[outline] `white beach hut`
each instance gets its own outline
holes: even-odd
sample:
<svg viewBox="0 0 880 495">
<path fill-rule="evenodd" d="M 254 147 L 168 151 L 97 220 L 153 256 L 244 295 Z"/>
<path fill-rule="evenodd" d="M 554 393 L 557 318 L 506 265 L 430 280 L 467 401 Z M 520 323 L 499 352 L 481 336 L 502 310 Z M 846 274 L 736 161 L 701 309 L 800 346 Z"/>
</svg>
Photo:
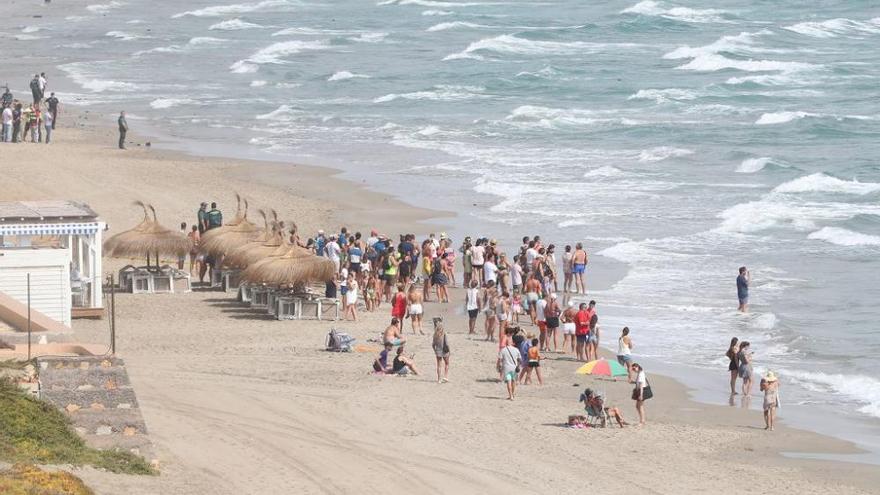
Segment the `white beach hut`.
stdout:
<svg viewBox="0 0 880 495">
<path fill-rule="evenodd" d="M 27 310 L 27 278 L 30 273 L 30 296 L 33 321 L 40 321 L 39 327 L 54 327 L 53 322 L 69 327 L 73 316 L 101 316 L 103 308 L 101 271 L 102 249 L 102 236 L 106 226 L 88 205 L 72 201 L 22 201 L 18 202 L 0 202 L 0 319 L 19 328 Z"/>
</svg>

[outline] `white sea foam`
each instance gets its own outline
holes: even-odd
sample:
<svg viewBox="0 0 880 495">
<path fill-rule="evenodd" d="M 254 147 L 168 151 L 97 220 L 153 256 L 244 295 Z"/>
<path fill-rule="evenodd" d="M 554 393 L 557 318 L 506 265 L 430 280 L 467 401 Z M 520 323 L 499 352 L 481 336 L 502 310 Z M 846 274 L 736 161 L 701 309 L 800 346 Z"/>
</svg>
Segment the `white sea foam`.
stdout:
<svg viewBox="0 0 880 495">
<path fill-rule="evenodd" d="M 622 14 L 632 14 L 659 17 L 679 21 L 693 23 L 724 23 L 733 22 L 724 18 L 727 11 L 716 9 L 695 9 L 677 6 L 672 6 L 663 2 L 659 2 L 650 0 L 645 0 L 621 11 Z"/>
<path fill-rule="evenodd" d="M 860 195 L 866 195 L 880 190 L 880 183 L 860 182 L 856 180 L 847 181 L 821 173 L 815 173 L 810 175 L 804 176 L 784 183 L 776 187 L 773 191 L 777 193 L 785 193 L 790 194 L 815 192 Z"/>
<path fill-rule="evenodd" d="M 18 34 L 14 36 L 14 38 L 19 41 L 30 41 L 44 39 L 47 37 L 38 35 L 31 34 Z"/>
<path fill-rule="evenodd" d="M 751 321 L 751 325 L 756 328 L 763 330 L 770 330 L 774 328 L 778 322 L 778 319 L 776 315 L 772 313 L 764 313 L 762 314 L 754 315 Z"/>
<path fill-rule="evenodd" d="M 531 105 L 524 105 L 514 109 L 501 123 L 517 127 L 526 128 L 536 127 L 541 128 L 556 128 L 562 126 L 622 125 L 640 125 L 644 122 L 615 116 L 616 111 L 597 111 L 574 108 L 563 109 Z"/>
<path fill-rule="evenodd" d="M 460 21 L 455 21 L 451 22 L 445 22 L 434 25 L 426 29 L 426 31 L 431 32 L 441 31 L 453 29 L 470 29 L 491 28 L 492 26 L 485 25 L 468 22 Z"/>
<path fill-rule="evenodd" d="M 207 29 L 212 30 L 219 30 L 230 31 L 250 29 L 255 29 L 264 28 L 261 25 L 240 20 L 239 18 L 226 20 L 212 25 Z"/>
<path fill-rule="evenodd" d="M 45 28 L 37 26 L 26 26 L 21 29 L 22 33 L 34 33 L 43 30 L 45 30 Z"/>
<path fill-rule="evenodd" d="M 773 163 L 773 159 L 769 157 L 761 157 L 757 158 L 752 158 L 744 160 L 737 168 L 735 172 L 742 173 L 755 173 L 761 171 L 769 164 Z"/>
<path fill-rule="evenodd" d="M 252 80 L 250 83 L 250 87 L 263 87 L 267 85 L 267 81 L 263 80 Z"/>
<path fill-rule="evenodd" d="M 809 86 L 822 84 L 821 78 L 809 77 L 805 72 L 792 72 L 790 73 L 767 74 L 743 76 L 741 77 L 731 77 L 724 83 L 730 85 L 738 85 L 751 83 L 763 86 Z"/>
<path fill-rule="evenodd" d="M 210 6 L 201 9 L 174 14 L 171 18 L 179 18 L 187 16 L 204 17 L 214 17 L 254 12 L 279 7 L 287 7 L 297 3 L 290 0 L 264 0 L 258 2 L 227 5 Z"/>
<path fill-rule="evenodd" d="M 880 236 L 870 235 L 857 232 L 842 228 L 834 227 L 825 227 L 808 235 L 809 239 L 825 241 L 836 245 L 852 247 L 853 246 L 880 246 Z"/>
<path fill-rule="evenodd" d="M 305 51 L 309 51 L 329 49 L 330 45 L 324 41 L 303 41 L 296 40 L 290 41 L 275 43 L 259 50 L 246 59 L 236 62 L 229 67 L 234 73 L 252 73 L 257 71 L 260 64 L 280 64 L 285 63 L 284 58 L 290 55 L 294 55 Z"/>
<path fill-rule="evenodd" d="M 72 63 L 59 66 L 60 69 L 64 71 L 73 82 L 81 87 L 94 93 L 101 93 L 106 91 L 117 92 L 138 91 L 143 88 L 135 84 L 111 80 L 95 79 L 88 70 L 83 70 L 81 64 L 77 63 Z"/>
<path fill-rule="evenodd" d="M 584 178 L 592 179 L 611 178 L 618 178 L 632 175 L 632 174 L 612 166 L 604 166 L 588 171 L 583 174 Z"/>
<path fill-rule="evenodd" d="M 819 22 L 804 22 L 784 27 L 784 29 L 804 35 L 819 38 L 831 38 L 839 36 L 863 36 L 867 35 L 880 34 L 880 16 L 866 21 L 859 21 L 843 18 L 837 18 Z"/>
<path fill-rule="evenodd" d="M 383 41 L 387 37 L 389 33 L 383 32 L 370 32 L 368 33 L 362 33 L 356 36 L 348 38 L 348 40 L 363 43 L 379 43 Z"/>
<path fill-rule="evenodd" d="M 130 41 L 134 40 L 147 38 L 146 36 L 128 33 L 121 31 L 110 31 L 104 34 L 106 35 L 104 36 L 116 38 L 125 41 Z"/>
<path fill-rule="evenodd" d="M 694 57 L 691 61 L 676 68 L 682 70 L 687 70 L 709 72 L 727 69 L 734 69 L 749 72 L 784 71 L 796 71 L 817 69 L 819 66 L 809 63 L 790 61 L 760 60 L 747 60 L 731 59 L 718 54 L 706 54 Z"/>
<path fill-rule="evenodd" d="M 656 162 L 668 159 L 669 158 L 676 158 L 690 155 L 694 153 L 694 151 L 688 149 L 684 149 L 665 146 L 661 146 L 646 150 L 641 151 L 639 155 L 639 161 L 644 162 Z"/>
<path fill-rule="evenodd" d="M 193 99 L 181 98 L 160 98 L 152 101 L 149 105 L 154 109 L 166 109 L 181 105 L 196 103 Z"/>
<path fill-rule="evenodd" d="M 480 6 L 507 5 L 507 3 L 503 2 L 455 2 L 435 0 L 387 0 L 376 3 L 381 6 L 397 4 L 398 5 L 414 5 L 427 7 L 450 8 L 456 8 Z"/>
<path fill-rule="evenodd" d="M 114 0 L 110 2 L 103 4 L 96 4 L 88 5 L 85 9 L 95 14 L 105 14 L 113 9 L 119 8 L 127 4 L 123 2 Z"/>
<path fill-rule="evenodd" d="M 700 94 L 694 90 L 674 88 L 666 89 L 643 89 L 628 97 L 629 100 L 646 99 L 654 100 L 657 104 L 666 103 L 672 101 L 687 100 L 691 100 L 699 98 Z"/>
<path fill-rule="evenodd" d="M 266 114 L 259 115 L 254 118 L 261 120 L 285 120 L 289 119 L 289 116 L 298 112 L 294 110 L 288 105 L 282 105 L 272 111 Z"/>
<path fill-rule="evenodd" d="M 436 10 L 426 10 L 421 13 L 422 16 L 445 16 L 454 15 L 455 13 L 450 11 Z"/>
<path fill-rule="evenodd" d="M 223 44 L 228 42 L 230 40 L 221 38 L 209 37 L 192 37 L 188 42 L 189 45 L 196 46 L 215 46 Z"/>
<path fill-rule="evenodd" d="M 484 57 L 476 52 L 492 52 L 502 54 L 527 55 L 575 55 L 589 53 L 596 53 L 609 48 L 633 48 L 641 45 L 626 43 L 608 44 L 604 43 L 540 41 L 521 38 L 511 34 L 507 34 L 484 39 L 471 43 L 466 49 L 461 52 L 446 56 L 443 60 L 470 59 L 483 60 Z"/>
<path fill-rule="evenodd" d="M 782 124 L 812 116 L 818 116 L 819 114 L 812 113 L 801 111 L 785 111 L 781 112 L 774 112 L 762 114 L 755 123 L 758 125 L 769 125 Z"/>
<path fill-rule="evenodd" d="M 393 101 L 398 99 L 415 100 L 456 101 L 488 97 L 483 92 L 486 88 L 473 86 L 447 85 L 437 85 L 430 90 L 399 94 L 393 93 L 378 97 L 373 100 L 374 103 L 384 103 Z"/>
<path fill-rule="evenodd" d="M 332 75 L 326 80 L 330 82 L 340 81 L 359 78 L 364 79 L 369 78 L 372 76 L 362 74 L 358 74 L 347 71 L 338 71 Z"/>
<path fill-rule="evenodd" d="M 840 394 L 851 400 L 860 404 L 858 411 L 874 417 L 880 417 L 880 380 L 874 377 L 858 375 L 831 374 L 817 371 L 781 370 L 779 374 L 782 380 L 789 378 L 808 389 L 819 392 Z"/>
</svg>

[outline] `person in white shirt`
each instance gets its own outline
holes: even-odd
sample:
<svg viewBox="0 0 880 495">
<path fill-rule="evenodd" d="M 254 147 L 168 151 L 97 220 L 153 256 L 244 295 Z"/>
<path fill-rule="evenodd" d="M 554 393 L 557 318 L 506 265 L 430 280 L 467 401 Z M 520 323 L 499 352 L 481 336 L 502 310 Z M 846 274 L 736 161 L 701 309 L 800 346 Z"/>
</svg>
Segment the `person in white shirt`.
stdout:
<svg viewBox="0 0 880 495">
<path fill-rule="evenodd" d="M 5 107 L 2 112 L 2 134 L 0 134 L 0 139 L 3 142 L 12 142 L 12 136 L 13 112 L 11 107 Z"/>
<path fill-rule="evenodd" d="M 483 268 L 485 261 L 485 247 L 482 239 L 478 239 L 471 251 L 471 262 L 473 273 L 478 275 L 480 284 L 485 284 Z"/>
<path fill-rule="evenodd" d="M 508 339 L 508 344 L 500 350 L 496 365 L 497 369 L 501 374 L 508 393 L 508 400 L 514 400 L 518 371 L 522 361 L 520 352 L 517 348 L 513 346 L 512 339 Z"/>
<path fill-rule="evenodd" d="M 547 333 L 546 314 L 545 314 L 550 295 L 548 294 L 543 298 L 539 299 L 536 303 L 536 321 L 540 332 L 539 337 L 541 349 L 545 349 Z"/>
<path fill-rule="evenodd" d="M 480 292 L 479 287 L 479 283 L 475 280 L 471 280 L 470 285 L 466 292 L 466 308 L 469 319 L 469 334 L 475 334 L 475 326 L 480 309 L 480 305 L 479 296 Z"/>
<path fill-rule="evenodd" d="M 490 280 L 491 281 L 497 284 L 497 274 L 498 270 L 497 267 L 492 259 L 485 260 L 483 267 L 484 275 L 484 279 L 487 284 Z"/>
<path fill-rule="evenodd" d="M 646 422 L 646 414 L 644 406 L 645 400 L 649 399 L 653 396 L 644 371 L 640 364 L 634 363 L 630 366 L 633 372 L 637 373 L 632 397 L 636 402 L 636 408 L 639 415 L 639 426 L 643 426 Z"/>
<path fill-rule="evenodd" d="M 513 264 L 510 269 L 511 271 L 511 276 L 512 290 L 515 292 L 522 289 L 523 281 L 523 269 L 520 263 L 520 255 L 516 255 L 513 259 Z"/>
<path fill-rule="evenodd" d="M 339 245 L 336 241 L 336 236 L 331 236 L 328 242 L 324 248 L 325 256 L 332 261 L 335 265 L 337 273 L 339 272 L 340 268 L 340 260 L 341 249 Z"/>
</svg>

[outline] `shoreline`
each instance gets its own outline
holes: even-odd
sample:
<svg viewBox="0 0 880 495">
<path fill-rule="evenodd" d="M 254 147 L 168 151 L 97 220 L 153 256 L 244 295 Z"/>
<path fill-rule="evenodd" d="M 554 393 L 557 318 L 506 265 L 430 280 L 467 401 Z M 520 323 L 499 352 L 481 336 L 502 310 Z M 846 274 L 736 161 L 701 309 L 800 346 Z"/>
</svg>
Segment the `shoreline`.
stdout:
<svg viewBox="0 0 880 495">
<path fill-rule="evenodd" d="M 52 146 L 26 145 L 37 161 L 29 164 L 14 163 L 1 172 L 13 193 L 8 199 L 32 199 L 37 196 L 87 200 L 110 224 L 111 232 L 127 227 L 135 217 L 134 210 L 119 200 L 135 192 L 156 198 L 162 222 L 174 226 L 173 218 L 192 218 L 203 190 L 239 190 L 247 196 L 247 188 L 256 189 L 263 207 L 277 201 L 286 207 L 282 219 L 295 211 L 302 233 L 342 223 L 356 229 L 373 227 L 362 222 L 365 215 L 382 217 L 380 226 L 388 232 L 407 231 L 415 223 L 436 220 L 436 213 L 411 207 L 352 182 L 334 177 L 332 169 L 280 163 L 206 158 L 157 149 L 133 149 L 121 154 L 112 148 L 113 129 L 70 127 L 74 115 L 69 113 Z M 128 360 L 132 379 L 143 402 L 146 420 L 167 466 L 163 482 L 176 483 L 182 474 L 193 475 L 174 424 L 182 419 L 199 422 L 200 409 L 180 406 L 185 399 L 164 389 L 179 385 L 208 387 L 228 401 L 235 400 L 218 376 L 237 377 L 240 393 L 268 386 L 266 394 L 286 393 L 291 386 L 305 397 L 319 397 L 324 393 L 295 380 L 304 371 L 309 379 L 330 387 L 325 374 L 338 375 L 340 370 L 329 368 L 315 376 L 265 353 L 279 345 L 275 352 L 290 353 L 320 369 L 329 359 L 313 349 L 328 327 L 317 322 L 279 322 L 232 320 L 249 312 L 236 309 L 218 301 L 229 296 L 211 292 L 168 297 L 124 296 L 121 320 L 129 335 L 120 337 L 120 354 Z M 835 478 L 855 483 L 868 492 L 878 476 L 867 465 L 792 458 L 784 452 L 823 453 L 827 455 L 858 454 L 852 443 L 782 425 L 773 436 L 751 431 L 761 422 L 760 413 L 690 401 L 691 391 L 677 381 L 648 371 L 655 386 L 665 397 L 650 404 L 649 420 L 660 418 L 643 431 L 661 445 L 667 440 L 653 438 L 658 433 L 683 440 L 689 436 L 703 437 L 711 430 L 713 439 L 745 438 L 751 462 L 784 470 L 792 469 L 812 480 Z M 534 391 L 542 402 L 527 405 L 532 416 L 550 405 L 558 412 L 575 411 L 574 398 L 586 382 L 609 388 L 608 397 L 622 406 L 629 420 L 634 414 L 626 397 L 629 387 L 578 377 L 579 389 L 559 383 Z M 209 359 L 190 337 L 179 336 L 177 330 L 196 331 L 203 327 L 184 312 L 195 311 L 206 321 L 234 332 L 240 324 L 252 327 L 256 335 L 223 334 L 235 342 L 219 348 L 220 355 Z M 491 346 L 469 339 L 457 343 L 466 347 L 466 361 L 478 366 L 467 373 L 485 376 Z M 361 340 L 378 331 L 386 318 L 383 313 L 367 316 L 368 325 L 338 324 Z M 262 372 L 251 372 L 253 359 L 269 360 L 270 366 L 292 373 L 291 380 L 267 381 Z M 80 339 L 101 340 L 105 322 L 76 322 L 73 333 Z M 494 405 L 485 411 L 480 396 L 461 396 L 469 386 L 454 390 L 460 399 L 477 404 L 455 403 L 463 408 L 477 407 L 475 418 L 496 413 Z M 107 490 L 122 479 L 85 469 L 80 471 L 89 482 Z M 458 328 L 463 326 L 460 308 L 453 304 L 433 309 Z M 547 378 L 557 382 L 571 382 L 565 369 L 577 367 L 560 356 L 555 356 L 559 370 Z M 290 331 L 311 336 L 289 350 L 276 334 Z M 540 437 L 548 435 L 563 446 L 571 442 L 554 430 L 548 433 L 528 421 L 522 426 Z M 249 342 L 257 338 L 274 342 L 260 354 L 251 355 L 252 349 L 235 340 L 243 338 Z M 366 367 L 365 363 L 338 363 L 349 377 Z M 396 208 L 413 210 L 404 218 L 389 219 L 387 212 Z M 180 366 L 194 366 L 203 371 L 180 375 Z M 484 384 L 475 386 L 500 394 L 499 384 Z M 211 177 L 189 183 L 188 177 L 198 177 L 210 167 Z M 363 210 L 363 204 L 383 203 L 383 209 Z M 262 176 L 256 182 L 250 175 L 259 165 Z M 368 423 L 367 429 L 381 431 L 383 424 Z M 368 391 L 376 384 L 356 379 Z M 225 200 L 220 204 L 229 216 L 232 212 Z M 619 440 L 605 435 L 602 440 L 615 444 Z M 9 146 L 2 146 L 0 154 L 5 160 Z M 423 360 L 431 351 L 420 348 L 419 353 Z M 402 400 L 397 390 L 383 392 Z M 116 261 L 107 263 L 107 270 L 122 264 Z M 216 372 L 232 365 L 232 374 Z M 427 428 L 417 421 L 407 428 Z M 136 486 L 151 480 L 128 480 Z M 460 290 L 453 291 L 452 300 L 460 299 Z M 481 438 L 481 427 L 469 432 Z M 293 177 L 290 167 L 295 167 L 301 177 Z M 297 189 L 290 180 L 308 185 Z M 167 313 L 161 315 L 153 306 L 161 306 Z M 242 425 L 242 434 L 256 425 Z M 197 399 L 212 403 L 210 399 L 197 394 Z M 711 458 L 724 455 L 711 449 Z M 636 433 L 630 440 L 644 443 Z M 327 192 L 338 192 L 322 202 Z M 421 389 L 431 385 L 415 382 Z M 437 481 L 425 480 L 427 487 Z M 182 351 L 173 344 L 183 344 Z M 343 397 L 334 393 L 335 401 Z"/>
</svg>

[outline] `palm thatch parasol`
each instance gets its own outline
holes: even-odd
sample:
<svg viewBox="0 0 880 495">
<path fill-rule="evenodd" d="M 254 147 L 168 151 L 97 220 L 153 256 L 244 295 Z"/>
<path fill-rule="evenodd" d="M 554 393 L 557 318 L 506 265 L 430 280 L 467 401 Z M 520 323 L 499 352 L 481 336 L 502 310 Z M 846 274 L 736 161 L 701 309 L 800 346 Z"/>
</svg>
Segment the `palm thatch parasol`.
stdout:
<svg viewBox="0 0 880 495">
<path fill-rule="evenodd" d="M 140 201 L 135 201 L 133 204 L 142 208 L 144 217 L 141 222 L 133 228 L 114 235 L 105 240 L 103 244 L 103 251 L 106 253 L 112 253 L 117 246 L 121 243 L 126 243 L 136 238 L 138 234 L 144 231 L 151 223 L 146 205 Z"/>
<path fill-rule="evenodd" d="M 243 269 L 256 262 L 273 255 L 279 256 L 278 250 L 285 245 L 284 237 L 277 224 L 273 224 L 271 233 L 264 242 L 251 242 L 237 248 L 230 252 L 224 260 L 224 265 L 234 268 L 239 268 Z"/>
<path fill-rule="evenodd" d="M 294 245 L 285 255 L 277 257 L 270 257 L 254 263 L 242 272 L 242 280 L 252 283 L 264 284 L 276 286 L 293 285 L 301 285 L 313 282 L 325 282 L 331 280 L 336 275 L 336 265 L 328 259 L 316 256 Z"/>
<path fill-rule="evenodd" d="M 166 255 L 183 256 L 191 250 L 192 244 L 189 238 L 181 233 L 167 228 L 158 223 L 155 208 L 151 205 L 146 206 L 151 210 L 153 218 L 144 225 L 140 224 L 137 228 L 120 234 L 109 252 L 109 256 L 127 258 L 145 256 L 149 259 L 149 255 L 155 255 L 158 264 L 159 255 Z"/>
<path fill-rule="evenodd" d="M 218 258 L 226 255 L 230 253 L 235 249 L 252 241 L 260 235 L 261 229 L 251 222 L 247 220 L 247 215 L 248 203 L 245 199 L 245 210 L 236 224 L 221 227 L 210 230 L 203 235 L 200 250 L 205 253 Z M 265 213 L 260 209 L 260 213 L 263 217 L 265 225 L 266 222 Z"/>
</svg>

